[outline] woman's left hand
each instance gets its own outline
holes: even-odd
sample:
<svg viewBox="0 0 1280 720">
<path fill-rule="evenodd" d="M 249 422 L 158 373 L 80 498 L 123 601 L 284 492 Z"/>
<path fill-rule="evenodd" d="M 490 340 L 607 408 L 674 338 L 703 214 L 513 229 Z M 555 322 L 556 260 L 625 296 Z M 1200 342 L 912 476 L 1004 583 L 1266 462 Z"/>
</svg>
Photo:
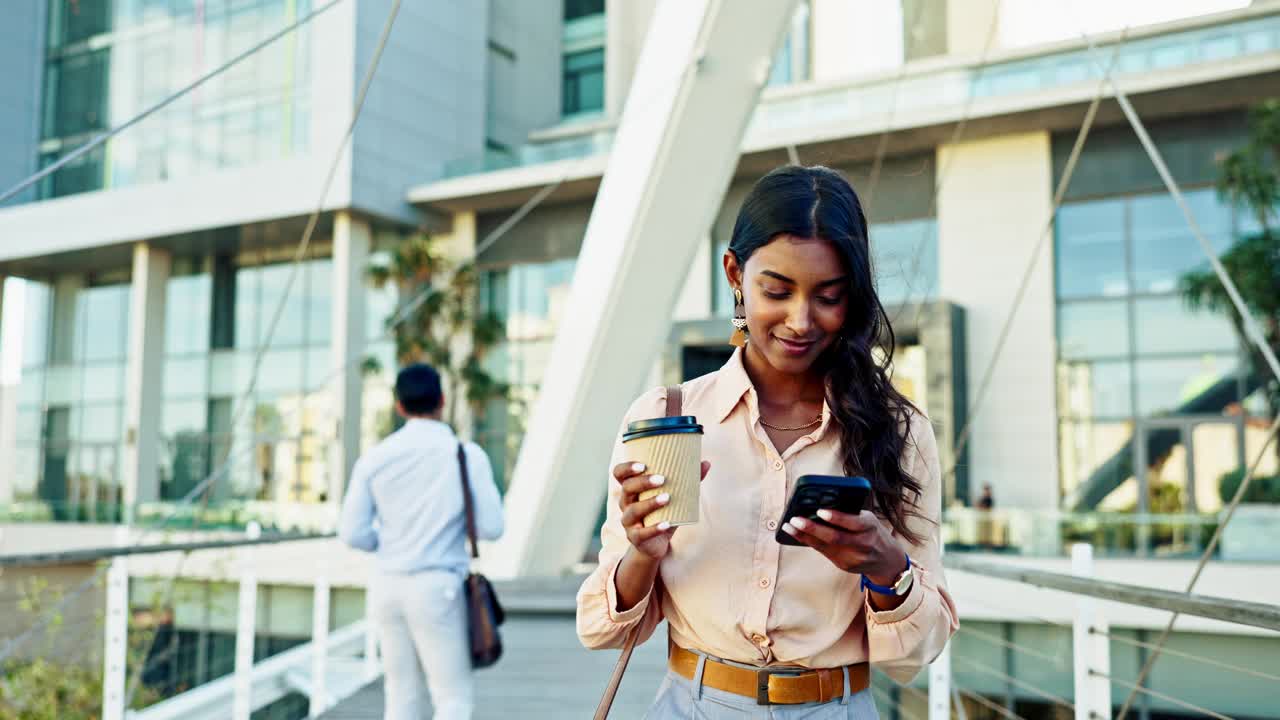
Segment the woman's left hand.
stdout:
<svg viewBox="0 0 1280 720">
<path fill-rule="evenodd" d="M 795 517 L 785 522 L 782 529 L 803 543 L 817 550 L 825 556 L 838 568 L 847 572 L 861 574 L 877 584 L 890 586 L 906 567 L 907 554 L 878 518 L 870 511 L 864 510 L 856 515 L 823 509 L 818 514 L 826 524 Z"/>
</svg>

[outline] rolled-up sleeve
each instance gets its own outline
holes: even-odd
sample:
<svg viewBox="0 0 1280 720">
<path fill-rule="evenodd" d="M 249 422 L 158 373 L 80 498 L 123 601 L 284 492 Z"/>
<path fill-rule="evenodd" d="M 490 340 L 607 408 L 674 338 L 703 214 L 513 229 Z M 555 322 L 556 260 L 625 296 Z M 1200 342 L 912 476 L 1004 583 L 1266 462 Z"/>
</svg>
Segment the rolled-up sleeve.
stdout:
<svg viewBox="0 0 1280 720">
<path fill-rule="evenodd" d="M 916 568 L 915 581 L 903 604 L 891 610 L 875 612 L 868 602 L 866 612 L 870 663 L 900 682 L 909 682 L 926 665 L 935 660 L 959 626 L 958 612 L 947 588 L 941 561 L 940 537 L 942 478 L 935 435 L 931 424 L 923 415 L 915 414 L 911 424 L 911 442 L 907 447 L 908 459 L 904 464 L 910 475 L 921 485 L 922 491 L 916 508 L 921 517 L 909 517 L 908 526 L 923 539 L 919 544 L 909 546 L 909 554 Z"/>
<path fill-rule="evenodd" d="M 658 388 L 643 395 L 633 403 L 622 423 L 606 474 L 608 487 L 605 520 L 601 530 L 601 548 L 598 567 L 583 583 L 577 595 L 577 630 L 581 643 L 588 649 L 621 648 L 632 628 L 639 628 L 639 643 L 649 638 L 662 619 L 660 581 L 635 607 L 619 612 L 616 585 L 616 572 L 631 545 L 622 526 L 619 504 L 621 485 L 612 475 L 612 468 L 628 459 L 621 438 L 621 429 L 634 420 L 662 416 L 665 411 L 665 389 Z"/>
</svg>

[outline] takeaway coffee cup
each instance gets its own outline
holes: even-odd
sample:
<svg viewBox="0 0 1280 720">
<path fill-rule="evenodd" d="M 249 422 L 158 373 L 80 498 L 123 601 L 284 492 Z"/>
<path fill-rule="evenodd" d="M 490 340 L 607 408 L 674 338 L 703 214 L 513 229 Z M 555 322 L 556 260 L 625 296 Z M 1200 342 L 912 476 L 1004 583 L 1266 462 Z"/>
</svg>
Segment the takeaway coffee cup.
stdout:
<svg viewBox="0 0 1280 720">
<path fill-rule="evenodd" d="M 635 421 L 629 424 L 622 438 L 629 460 L 645 464 L 649 474 L 663 475 L 667 479 L 663 486 L 642 492 L 638 499 L 646 500 L 665 492 L 671 495 L 670 503 L 645 516 L 644 525 L 649 528 L 665 521 L 674 526 L 694 524 L 699 520 L 699 498 L 701 475 L 701 444 L 703 429 L 694 416 L 673 416 Z"/>
</svg>

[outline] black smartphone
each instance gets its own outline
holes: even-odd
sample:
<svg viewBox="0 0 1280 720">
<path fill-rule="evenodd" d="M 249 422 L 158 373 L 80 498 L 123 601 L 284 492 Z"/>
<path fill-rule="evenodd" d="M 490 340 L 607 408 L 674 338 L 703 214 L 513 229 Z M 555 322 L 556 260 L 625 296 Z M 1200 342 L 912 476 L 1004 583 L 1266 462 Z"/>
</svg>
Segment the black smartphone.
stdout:
<svg viewBox="0 0 1280 720">
<path fill-rule="evenodd" d="M 777 543 L 801 547 L 801 542 L 783 530 L 781 525 L 794 517 L 800 517 L 815 522 L 827 524 L 817 516 L 817 511 L 826 508 L 849 514 L 858 514 L 863 510 L 871 491 L 871 484 L 865 477 L 853 476 L 804 475 L 798 479 L 783 514 L 776 532 Z"/>
</svg>

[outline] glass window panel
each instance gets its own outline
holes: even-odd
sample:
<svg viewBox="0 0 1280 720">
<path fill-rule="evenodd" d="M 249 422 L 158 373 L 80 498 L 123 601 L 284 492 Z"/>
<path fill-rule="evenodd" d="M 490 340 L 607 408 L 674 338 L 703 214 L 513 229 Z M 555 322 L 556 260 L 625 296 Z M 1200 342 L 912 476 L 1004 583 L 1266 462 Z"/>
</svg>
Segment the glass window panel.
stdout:
<svg viewBox="0 0 1280 720">
<path fill-rule="evenodd" d="M 47 405 L 69 405 L 81 402 L 81 390 L 84 377 L 81 368 L 71 366 L 61 365 L 50 367 L 47 373 L 45 387 L 45 401 Z"/>
<path fill-rule="evenodd" d="M 23 291 L 23 299 L 24 311 L 22 339 L 23 345 L 23 365 L 28 367 L 47 364 L 52 292 L 48 285 L 26 280 Z"/>
<path fill-rule="evenodd" d="M 44 198 L 57 197 L 99 189 L 104 186 L 105 146 L 100 146 L 76 158 L 53 173 L 52 177 L 48 177 L 40 184 L 40 195 Z M 41 168 L 48 167 L 63 156 L 59 153 L 49 153 L 41 156 Z"/>
<path fill-rule="evenodd" d="M 79 313 L 82 323 L 76 338 L 79 349 L 75 354 L 76 358 L 88 361 L 123 359 L 128 336 L 128 319 L 130 287 L 126 285 L 111 286 L 91 287 L 81 290 L 78 297 Z"/>
<path fill-rule="evenodd" d="M 1123 300 L 1104 300 L 1100 301 L 1078 301 L 1059 304 L 1058 311 L 1059 352 L 1063 359 L 1080 359 L 1127 356 L 1130 348 L 1129 324 L 1127 302 Z"/>
<path fill-rule="evenodd" d="M 124 383 L 125 375 L 123 363 L 104 365 L 91 365 L 83 368 L 83 401 L 88 402 L 98 402 L 124 399 Z"/>
<path fill-rule="evenodd" d="M 43 412 L 37 408 L 19 409 L 16 414 L 15 427 L 15 441 L 19 444 L 37 444 L 41 438 L 42 430 Z"/>
<path fill-rule="evenodd" d="M 564 0 L 564 20 L 568 21 L 587 16 L 597 14 L 601 14 L 605 12 L 605 0 Z"/>
<path fill-rule="evenodd" d="M 1066 417 L 1100 417 L 1125 418 L 1132 415 L 1132 383 L 1129 363 L 1122 361 L 1103 362 L 1060 362 L 1058 368 L 1058 398 L 1059 412 Z"/>
<path fill-rule="evenodd" d="M 328 344 L 331 333 L 332 301 L 332 260 L 326 258 L 309 261 L 306 265 L 306 311 L 308 322 L 306 343 L 312 346 Z"/>
<path fill-rule="evenodd" d="M 1191 435 L 1195 509 L 1199 512 L 1217 512 L 1224 503 L 1219 491 L 1223 475 L 1240 470 L 1239 426 L 1233 422 L 1206 422 L 1192 426 Z M 1273 451 L 1269 458 L 1274 466 L 1276 455 Z M 1248 458 L 1247 462 L 1251 462 L 1253 458 Z"/>
<path fill-rule="evenodd" d="M 575 259 L 565 259 L 544 263 L 514 266 L 510 271 L 511 304 L 507 318 L 508 335 L 509 339 L 537 339 L 553 337 L 569 293 L 575 263 Z"/>
<path fill-rule="evenodd" d="M 1165 298 L 1142 298 L 1135 301 L 1137 352 L 1142 353 L 1202 352 L 1210 351 L 1233 351 L 1239 344 L 1234 327 L 1226 316 L 1208 311 L 1191 311 L 1180 296 Z"/>
<path fill-rule="evenodd" d="M 1202 356 L 1173 359 L 1140 359 L 1137 363 L 1138 389 L 1138 410 L 1143 415 L 1186 414 L 1221 414 L 1230 405 L 1239 401 L 1238 376 L 1238 361 L 1234 356 L 1206 354 Z"/>
<path fill-rule="evenodd" d="M 44 385 L 45 372 L 29 368 L 21 371 L 17 395 L 19 407 L 39 407 L 43 405 L 45 396 Z"/>
<path fill-rule="evenodd" d="M 166 295 L 166 351 L 170 354 L 202 353 L 208 350 L 210 337 L 212 279 L 206 271 L 196 274 L 173 277 L 169 280 Z"/>
<path fill-rule="evenodd" d="M 398 293 L 393 283 L 389 282 L 379 289 L 370 282 L 366 286 L 365 303 L 366 317 L 365 321 L 366 339 L 372 341 L 383 336 L 389 320 L 396 313 Z M 480 305 L 482 309 L 489 307 L 486 303 L 489 294 L 486 289 L 491 272 L 481 272 L 480 277 Z M 370 263 L 382 265 L 389 262 L 389 253 L 379 252 L 373 256 Z"/>
<path fill-rule="evenodd" d="M 259 343 L 266 344 L 272 321 L 283 298 L 284 305 L 270 342 L 271 347 L 287 347 L 303 345 L 305 327 L 303 278 L 297 277 L 285 296 L 292 265 L 285 263 L 260 267 L 259 277 L 261 281 Z"/>
<path fill-rule="evenodd" d="M 920 301 L 936 294 L 938 274 L 937 227 L 935 219 L 873 225 L 869 230 L 878 291 L 882 303 L 888 305 Z"/>
<path fill-rule="evenodd" d="M 38 445 L 31 445 L 19 445 L 15 450 L 13 485 L 15 499 L 19 500 L 35 498 L 40 474 L 40 465 L 41 451 Z"/>
<path fill-rule="evenodd" d="M 1056 223 L 1056 267 L 1058 296 L 1063 299 L 1096 296 L 1118 296 L 1127 294 L 1129 290 L 1124 249 L 1124 205 L 1122 200 L 1103 200 L 1065 205 L 1059 211 Z"/>
<path fill-rule="evenodd" d="M 208 393 L 209 379 L 208 356 L 197 356 L 195 357 L 169 357 L 164 359 L 164 376 L 163 393 L 166 398 L 197 397 L 202 398 Z"/>
<path fill-rule="evenodd" d="M 259 331 L 258 326 L 260 322 L 264 325 L 269 321 L 269 317 L 260 321 L 259 317 L 262 313 L 260 309 L 263 305 L 261 295 L 261 267 L 242 267 L 236 269 L 234 284 L 234 347 L 239 348 L 253 348 L 258 346 Z"/>
<path fill-rule="evenodd" d="M 602 109 L 604 104 L 604 49 L 593 49 L 581 52 L 566 54 L 563 59 L 563 111 L 566 115 Z"/>
<path fill-rule="evenodd" d="M 364 358 L 357 358 L 351 362 L 349 367 L 341 369 L 336 368 L 331 360 L 332 353 L 329 347 L 313 348 L 305 350 L 306 373 L 303 387 L 306 392 L 323 392 L 324 384 L 360 373 Z"/>
<path fill-rule="evenodd" d="M 96 35 L 108 32 L 112 29 L 112 3 L 101 0 L 94 2 L 85 2 L 81 0 L 55 0 L 50 7 L 52 17 L 50 21 L 50 44 L 56 47 L 81 41 Z"/>
<path fill-rule="evenodd" d="M 1167 193 L 1132 199 L 1133 274 L 1136 291 L 1162 293 L 1177 291 L 1179 279 L 1190 270 L 1209 270 L 1209 263 L 1196 239 L 1191 233 L 1178 205 Z M 1231 245 L 1231 209 L 1219 202 L 1213 190 L 1200 190 L 1186 193 L 1186 198 L 1199 225 L 1219 255 Z"/>
<path fill-rule="evenodd" d="M 209 395 L 223 397 L 240 396 L 247 390 L 252 370 L 253 356 L 251 352 L 216 351 L 210 354 Z"/>
<path fill-rule="evenodd" d="M 302 393 L 305 374 L 305 352 L 300 350 L 270 350 L 264 353 L 258 376 L 257 391 L 264 393 L 291 393 L 295 395 Z"/>
<path fill-rule="evenodd" d="M 123 419 L 123 407 L 119 404 L 107 404 L 103 405 L 89 405 L 85 406 L 82 414 L 80 436 L 82 441 L 93 443 L 109 443 L 114 444 L 124 439 L 121 427 Z"/>
<path fill-rule="evenodd" d="M 50 66 L 52 84 L 47 90 L 47 101 L 52 104 L 51 112 L 54 126 L 45 128 L 45 137 L 62 137 L 78 135 L 105 128 L 108 122 L 107 112 L 109 52 L 104 50 L 75 55 L 53 61 Z"/>
<path fill-rule="evenodd" d="M 207 400 L 201 399 L 175 400 L 165 402 L 162 411 L 162 434 L 168 438 L 175 438 L 184 433 L 188 434 L 193 433 L 203 434 L 206 430 L 207 416 Z"/>
</svg>

